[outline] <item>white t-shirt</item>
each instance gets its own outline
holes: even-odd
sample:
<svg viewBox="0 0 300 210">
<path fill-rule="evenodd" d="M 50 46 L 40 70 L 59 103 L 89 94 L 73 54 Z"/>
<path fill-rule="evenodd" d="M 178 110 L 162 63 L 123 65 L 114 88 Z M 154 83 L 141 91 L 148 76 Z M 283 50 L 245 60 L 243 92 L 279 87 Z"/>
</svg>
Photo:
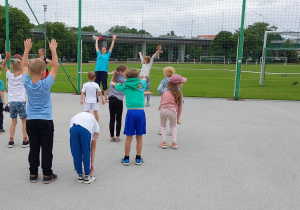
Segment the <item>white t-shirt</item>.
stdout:
<svg viewBox="0 0 300 210">
<path fill-rule="evenodd" d="M 98 84 L 94 82 L 89 82 L 91 81 L 84 83 L 82 90 L 82 92 L 85 92 L 85 98 L 84 102 L 87 103 L 97 103 L 97 92 L 101 90 Z"/>
<path fill-rule="evenodd" d="M 86 112 L 82 112 L 77 114 L 71 119 L 70 124 L 70 129 L 73 125 L 74 124 L 79 125 L 87 129 L 91 134 L 91 138 L 93 139 L 94 133 L 99 133 L 99 125 L 96 120 L 94 116 L 90 113 Z"/>
<path fill-rule="evenodd" d="M 15 77 L 14 73 L 11 73 L 9 69 L 6 73 L 6 77 L 8 80 L 8 102 L 15 101 L 21 102 L 25 101 L 25 88 L 23 84 L 22 75 L 21 73 L 19 76 Z"/>
</svg>

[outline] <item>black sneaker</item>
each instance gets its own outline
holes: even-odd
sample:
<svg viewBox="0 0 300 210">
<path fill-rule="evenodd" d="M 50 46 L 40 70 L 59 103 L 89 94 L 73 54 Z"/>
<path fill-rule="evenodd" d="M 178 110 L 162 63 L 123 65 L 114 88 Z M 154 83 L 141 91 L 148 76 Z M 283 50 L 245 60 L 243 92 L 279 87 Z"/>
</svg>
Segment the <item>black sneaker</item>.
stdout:
<svg viewBox="0 0 300 210">
<path fill-rule="evenodd" d="M 84 182 L 84 176 L 82 175 L 78 175 L 77 182 L 82 183 Z"/>
<path fill-rule="evenodd" d="M 8 146 L 8 148 L 13 148 L 14 146 L 14 141 L 9 141 Z"/>
<path fill-rule="evenodd" d="M 37 182 L 38 175 L 33 175 L 35 176 L 30 175 L 30 182 L 33 183 Z"/>
<path fill-rule="evenodd" d="M 6 131 L 4 129 L 0 129 L 0 134 L 4 133 Z"/>
<path fill-rule="evenodd" d="M 56 180 L 57 179 L 57 175 L 53 173 L 49 176 L 44 176 L 43 179 L 44 184 L 48 184 L 51 183 L 51 182 Z"/>
<path fill-rule="evenodd" d="M 25 142 L 26 141 L 23 141 L 22 146 L 24 148 L 29 147 L 29 141 Z"/>
<path fill-rule="evenodd" d="M 84 183 L 85 184 L 89 184 L 95 181 L 96 179 L 96 177 L 92 175 L 86 175 L 84 178 L 83 184 Z"/>
</svg>

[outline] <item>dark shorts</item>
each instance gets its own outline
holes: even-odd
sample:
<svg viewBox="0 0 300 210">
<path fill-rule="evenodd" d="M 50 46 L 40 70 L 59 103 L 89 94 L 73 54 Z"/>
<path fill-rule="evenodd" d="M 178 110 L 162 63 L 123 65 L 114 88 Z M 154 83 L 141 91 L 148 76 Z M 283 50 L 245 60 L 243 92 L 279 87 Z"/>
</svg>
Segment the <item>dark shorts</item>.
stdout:
<svg viewBox="0 0 300 210">
<path fill-rule="evenodd" d="M 146 119 L 144 110 L 140 109 L 132 109 L 127 111 L 125 122 L 124 134 L 130 136 L 137 135 L 141 135 L 146 134 Z"/>
<path fill-rule="evenodd" d="M 24 119 L 27 118 L 26 106 L 26 102 L 25 101 L 23 102 L 11 102 L 9 103 L 10 109 L 10 117 L 13 118 L 17 118 L 18 113 L 20 117 L 20 119 Z"/>
<path fill-rule="evenodd" d="M 107 89 L 107 84 L 108 72 L 104 71 L 95 71 L 96 77 L 95 81 L 98 85 L 99 84 L 100 89 L 101 87 L 100 85 L 102 84 L 102 90 L 107 90 L 108 88 Z"/>
</svg>

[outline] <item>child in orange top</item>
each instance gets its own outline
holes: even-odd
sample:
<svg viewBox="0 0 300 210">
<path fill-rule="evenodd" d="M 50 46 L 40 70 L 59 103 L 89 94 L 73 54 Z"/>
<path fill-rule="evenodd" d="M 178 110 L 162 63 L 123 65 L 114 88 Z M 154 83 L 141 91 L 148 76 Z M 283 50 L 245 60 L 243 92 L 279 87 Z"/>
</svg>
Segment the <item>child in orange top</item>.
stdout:
<svg viewBox="0 0 300 210">
<path fill-rule="evenodd" d="M 177 124 L 181 124 L 180 119 L 182 109 L 183 99 L 183 95 L 181 90 L 179 89 L 182 87 L 183 83 L 187 81 L 187 79 L 178 74 L 173 74 L 170 78 L 169 82 L 167 83 L 168 87 L 168 90 L 167 90 L 162 94 L 159 108 L 160 112 L 161 130 L 162 142 L 159 147 L 165 148 L 163 149 L 167 148 L 166 137 L 166 125 L 168 118 L 170 122 L 170 127 L 172 138 L 172 148 L 175 149 L 178 147 L 176 142 L 177 138 L 177 134 L 176 123 L 177 121 Z"/>
</svg>

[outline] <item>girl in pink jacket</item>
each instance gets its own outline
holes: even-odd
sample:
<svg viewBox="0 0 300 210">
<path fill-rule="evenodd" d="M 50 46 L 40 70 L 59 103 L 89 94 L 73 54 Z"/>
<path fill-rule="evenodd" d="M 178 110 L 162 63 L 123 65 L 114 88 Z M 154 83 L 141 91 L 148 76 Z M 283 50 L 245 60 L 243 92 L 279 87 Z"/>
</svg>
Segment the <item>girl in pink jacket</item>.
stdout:
<svg viewBox="0 0 300 210">
<path fill-rule="evenodd" d="M 170 77 L 168 84 L 167 82 L 168 88 L 168 90 L 164 92 L 163 93 L 161 97 L 160 106 L 159 105 L 160 114 L 161 130 L 162 142 L 159 146 L 165 149 L 167 148 L 166 137 L 166 125 L 168 118 L 170 122 L 170 127 L 172 138 L 172 148 L 176 150 L 178 146 L 176 142 L 177 134 L 176 123 L 181 125 L 180 118 L 182 109 L 183 99 L 183 95 L 181 90 L 180 90 L 183 84 L 183 83 L 187 81 L 187 79 L 178 74 L 175 74 Z"/>
</svg>

